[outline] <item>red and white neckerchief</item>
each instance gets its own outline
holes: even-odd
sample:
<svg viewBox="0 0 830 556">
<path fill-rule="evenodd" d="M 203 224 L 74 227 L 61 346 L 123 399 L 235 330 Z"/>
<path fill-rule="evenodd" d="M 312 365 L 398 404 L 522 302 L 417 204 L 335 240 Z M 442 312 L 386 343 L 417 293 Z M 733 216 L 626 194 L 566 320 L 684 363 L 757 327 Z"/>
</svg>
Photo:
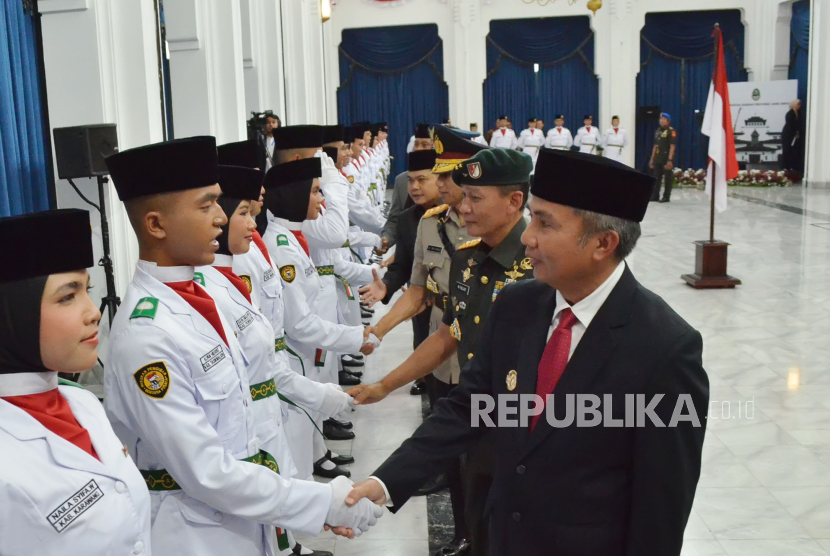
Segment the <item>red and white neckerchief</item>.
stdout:
<svg viewBox="0 0 830 556">
<path fill-rule="evenodd" d="M 499 131 L 501 131 L 503 136 L 507 135 L 506 134 L 506 128 L 503 128 Z"/>
<path fill-rule="evenodd" d="M 557 127 L 557 131 L 561 134 L 562 133 L 562 129 L 561 127 Z"/>
<path fill-rule="evenodd" d="M 589 134 L 591 131 L 591 126 L 586 126 L 586 129 Z"/>
<path fill-rule="evenodd" d="M 615 135 L 616 134 L 618 133 L 618 128 L 614 128 Z"/>
</svg>

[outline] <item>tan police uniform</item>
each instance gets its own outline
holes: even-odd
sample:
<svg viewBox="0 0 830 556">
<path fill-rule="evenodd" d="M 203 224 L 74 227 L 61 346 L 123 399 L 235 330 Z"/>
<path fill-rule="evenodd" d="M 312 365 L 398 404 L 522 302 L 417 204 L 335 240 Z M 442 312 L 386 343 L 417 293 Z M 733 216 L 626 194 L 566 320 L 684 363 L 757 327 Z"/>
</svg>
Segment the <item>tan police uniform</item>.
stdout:
<svg viewBox="0 0 830 556">
<path fill-rule="evenodd" d="M 449 287 L 450 263 L 457 247 L 467 242 L 471 239 L 457 211 L 444 204 L 427 211 L 419 223 L 414 252 L 411 285 L 425 287 L 428 291 L 428 297 L 432 302 L 430 325 L 430 334 L 436 331 L 441 325 Z M 457 384 L 459 380 L 460 368 L 457 358 L 451 357 L 437 368 L 432 374 L 439 380 L 447 384 Z"/>
</svg>

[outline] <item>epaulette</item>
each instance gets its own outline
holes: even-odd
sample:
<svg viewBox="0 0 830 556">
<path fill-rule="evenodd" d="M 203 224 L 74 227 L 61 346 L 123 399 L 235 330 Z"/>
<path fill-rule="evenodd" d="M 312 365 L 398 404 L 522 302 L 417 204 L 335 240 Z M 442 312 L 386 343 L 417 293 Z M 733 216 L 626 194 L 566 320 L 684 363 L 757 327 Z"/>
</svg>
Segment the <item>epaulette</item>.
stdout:
<svg viewBox="0 0 830 556">
<path fill-rule="evenodd" d="M 442 204 L 426 211 L 422 218 L 426 219 L 441 213 L 446 212 L 449 208 L 449 204 Z"/>
<path fill-rule="evenodd" d="M 159 300 L 156 298 L 146 297 L 139 300 L 132 313 L 130 319 L 145 317 L 146 318 L 154 319 L 157 311 Z"/>
<path fill-rule="evenodd" d="M 461 245 L 457 248 L 457 251 L 477 246 L 481 241 L 481 240 L 482 239 L 478 238 L 469 241 Z"/>
</svg>

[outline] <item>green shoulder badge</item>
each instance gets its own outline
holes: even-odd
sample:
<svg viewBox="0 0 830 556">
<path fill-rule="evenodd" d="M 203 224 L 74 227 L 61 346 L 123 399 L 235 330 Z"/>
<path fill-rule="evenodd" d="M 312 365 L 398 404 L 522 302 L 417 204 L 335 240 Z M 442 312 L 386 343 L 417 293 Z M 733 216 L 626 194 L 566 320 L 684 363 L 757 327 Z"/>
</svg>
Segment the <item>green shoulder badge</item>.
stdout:
<svg viewBox="0 0 830 556">
<path fill-rule="evenodd" d="M 280 246 L 288 246 L 289 242 L 287 236 L 283 234 L 281 234 L 277 236 L 277 245 Z"/>
<path fill-rule="evenodd" d="M 279 271 L 282 278 L 285 282 L 289 283 L 293 282 L 296 277 L 296 271 L 294 265 L 287 265 L 280 267 Z"/>
<path fill-rule="evenodd" d="M 140 318 L 147 318 L 154 319 L 155 317 L 159 301 L 157 298 L 147 297 L 139 300 L 132 313 L 129 319 Z"/>
<path fill-rule="evenodd" d="M 203 274 L 199 272 L 195 272 L 194 275 L 193 281 L 199 284 L 200 286 L 205 287 L 205 282 Z"/>
<path fill-rule="evenodd" d="M 155 399 L 160 399 L 164 398 L 169 389 L 170 383 L 170 377 L 167 367 L 163 361 L 158 361 L 144 366 L 134 373 L 134 378 L 140 390 L 148 396 Z"/>
</svg>

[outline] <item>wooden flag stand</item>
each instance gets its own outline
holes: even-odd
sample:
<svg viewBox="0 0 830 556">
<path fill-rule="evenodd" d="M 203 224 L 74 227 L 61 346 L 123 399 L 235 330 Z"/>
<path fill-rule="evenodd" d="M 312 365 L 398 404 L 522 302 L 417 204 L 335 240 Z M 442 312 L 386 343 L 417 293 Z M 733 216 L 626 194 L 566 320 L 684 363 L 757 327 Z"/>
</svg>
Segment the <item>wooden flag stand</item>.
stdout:
<svg viewBox="0 0 830 556">
<path fill-rule="evenodd" d="M 715 203 L 715 181 L 713 175 L 710 209 L 710 235 L 709 240 L 694 241 L 696 248 L 695 273 L 682 275 L 681 278 L 690 286 L 696 289 L 731 288 L 741 284 L 741 280 L 727 274 L 727 251 L 728 243 L 714 239 Z M 719 27 L 716 23 L 715 40 L 715 62 L 717 67 L 720 40 Z"/>
</svg>

